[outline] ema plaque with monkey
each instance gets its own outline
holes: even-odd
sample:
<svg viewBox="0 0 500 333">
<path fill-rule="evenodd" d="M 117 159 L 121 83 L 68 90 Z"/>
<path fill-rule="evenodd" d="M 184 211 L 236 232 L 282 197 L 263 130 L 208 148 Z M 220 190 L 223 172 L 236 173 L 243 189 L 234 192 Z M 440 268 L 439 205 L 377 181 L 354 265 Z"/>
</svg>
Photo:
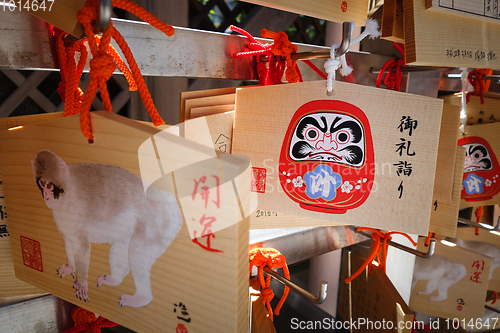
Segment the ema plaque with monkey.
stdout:
<svg viewBox="0 0 500 333">
<path fill-rule="evenodd" d="M 231 161 L 224 159 L 225 169 L 199 167 L 207 156 L 216 156 L 214 150 L 169 134 L 164 134 L 150 125 L 141 123 L 107 112 L 96 112 L 90 115 L 96 143 L 89 145 L 80 133 L 79 115 L 56 119 L 0 133 L 0 161 L 6 200 L 9 207 L 9 227 L 16 277 L 136 331 L 159 332 L 174 331 L 180 323 L 191 332 L 238 332 L 248 325 L 248 257 L 243 255 L 248 247 L 248 218 L 216 232 L 216 219 L 208 221 L 215 232 L 206 231 L 193 240 L 184 219 L 186 195 L 203 198 L 202 188 L 209 183 L 203 179 L 220 179 L 220 206 L 227 210 L 223 188 L 228 181 Z M 185 154 L 159 152 L 161 159 L 140 150 L 141 145 L 155 139 L 156 147 L 160 147 L 160 132 L 162 140 L 169 141 L 186 150 Z M 145 174 L 161 164 L 165 172 L 155 183 L 146 187 Z M 174 161 L 177 171 L 167 172 L 170 160 Z M 196 169 L 183 170 L 182 165 L 189 166 L 197 159 Z M 221 274 L 228 275 L 228 283 L 219 284 Z M 219 194 L 219 187 L 210 187 L 211 195 Z M 237 203 L 234 207 L 241 219 L 240 207 Z M 180 193 L 176 185 L 182 187 L 185 193 Z M 148 161 L 144 172 L 142 163 Z M 183 173 L 193 176 L 188 180 Z"/>
</svg>

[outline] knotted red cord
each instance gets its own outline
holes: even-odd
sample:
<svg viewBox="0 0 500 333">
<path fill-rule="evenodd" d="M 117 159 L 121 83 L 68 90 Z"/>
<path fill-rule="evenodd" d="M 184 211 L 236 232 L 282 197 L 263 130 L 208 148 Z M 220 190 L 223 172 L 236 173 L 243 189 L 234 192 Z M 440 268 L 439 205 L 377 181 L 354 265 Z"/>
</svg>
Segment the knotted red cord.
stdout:
<svg viewBox="0 0 500 333">
<path fill-rule="evenodd" d="M 478 96 L 480 96 L 480 100 L 481 104 L 485 104 L 484 103 L 483 91 L 488 91 L 490 82 L 490 80 L 486 80 L 487 82 L 481 78 L 484 75 L 491 75 L 493 71 L 490 69 L 476 69 L 468 73 L 468 79 L 471 84 L 474 88 L 474 92 L 467 92 L 466 97 L 466 102 L 469 103 L 471 94 Z"/>
<path fill-rule="evenodd" d="M 479 206 L 475 211 L 475 215 L 477 219 L 476 221 L 478 224 L 481 223 L 481 219 L 483 215 L 484 211 L 483 206 Z M 476 235 L 479 235 L 480 229 L 480 227 L 476 227 L 475 232 Z"/>
<path fill-rule="evenodd" d="M 493 291 L 488 295 L 488 299 L 489 298 L 493 296 L 494 300 L 493 298 L 492 305 L 496 303 L 498 299 L 498 292 L 494 291 Z"/>
<path fill-rule="evenodd" d="M 289 41 L 288 36 L 285 32 L 276 32 L 270 31 L 265 28 L 261 30 L 261 35 L 265 38 L 271 38 L 275 41 L 272 45 L 271 50 L 272 54 L 278 57 L 286 57 L 286 70 L 285 75 L 287 82 L 292 83 L 299 82 L 299 76 L 296 70 L 296 62 L 298 61 L 292 59 L 291 54 L 297 52 L 298 47 Z"/>
<path fill-rule="evenodd" d="M 272 36 L 276 37 L 274 44 L 265 44 L 258 41 L 246 31 L 238 27 L 231 25 L 230 29 L 243 35 L 248 38 L 250 43 L 247 46 L 251 51 L 240 52 L 232 56 L 235 58 L 250 56 L 256 56 L 257 66 L 257 72 L 259 76 L 259 85 L 271 85 L 284 83 L 281 80 L 286 68 L 287 74 L 286 78 L 289 83 L 303 81 L 299 68 L 295 60 L 292 60 L 290 51 L 296 53 L 296 46 L 291 43 L 284 32 L 276 33 L 266 30 L 266 36 Z M 317 74 L 326 80 L 326 75 L 322 72 L 313 64 L 308 60 L 301 60 L 314 70 Z M 260 61 L 260 56 L 265 55 L 268 59 L 268 64 Z M 284 56 L 287 61 L 282 61 Z M 289 56 L 285 57 L 287 53 Z M 295 70 L 288 70 L 290 68 Z M 263 29 L 263 35 L 265 29 Z M 292 81 L 296 79 L 297 81 Z"/>
<path fill-rule="evenodd" d="M 126 42 L 110 21 L 110 26 L 102 37 L 86 38 L 93 57 L 90 62 L 90 81 L 84 97 L 77 85 L 87 59 L 87 53 L 83 45 L 83 41 L 75 42 L 65 49 L 63 37 L 58 38 L 57 48 L 60 61 L 62 80 L 58 91 L 65 102 L 65 115 L 80 113 L 80 120 L 82 132 L 89 141 L 94 141 L 90 125 L 90 107 L 96 93 L 99 88 L 104 109 L 111 112 L 111 103 L 106 83 L 113 73 L 117 65 L 121 69 L 130 85 L 130 90 L 138 90 L 142 98 L 150 116 L 155 126 L 164 124 L 155 107 L 139 68 Z M 144 9 L 128 0 L 113 0 L 113 6 L 126 10 L 170 36 L 174 34 L 174 28 L 162 22 Z M 90 0 L 77 14 L 78 21 L 83 24 L 87 36 L 94 36 L 93 24 L 97 19 L 98 0 Z M 116 41 L 130 66 L 129 71 L 125 64 L 114 48 L 110 44 L 111 37 Z M 80 59 L 77 67 L 74 63 L 75 51 L 80 51 Z"/>
<path fill-rule="evenodd" d="M 411 243 L 415 246 L 417 245 L 410 236 L 404 233 L 398 232 L 393 232 L 383 233 L 378 230 L 370 228 L 362 227 L 358 227 L 356 231 L 370 231 L 373 233 L 371 235 L 373 240 L 371 244 L 372 249 L 371 253 L 365 261 L 357 271 L 344 281 L 348 284 L 355 278 L 364 271 L 364 270 L 368 265 L 368 272 L 370 273 L 373 262 L 376 258 L 381 268 L 386 272 L 386 263 L 388 247 L 389 246 L 388 241 L 392 239 L 391 235 L 395 234 L 399 234 L 404 236 L 409 239 Z"/>
<path fill-rule="evenodd" d="M 72 318 L 75 323 L 75 326 L 63 332 L 66 333 L 77 333 L 81 332 L 90 333 L 97 333 L 101 332 L 100 328 L 107 327 L 114 327 L 118 325 L 118 324 L 110 321 L 102 317 L 96 318 L 96 315 L 92 312 L 84 309 L 77 306 L 72 309 L 71 314 Z"/>
<path fill-rule="evenodd" d="M 283 268 L 284 274 L 287 279 L 290 279 L 290 275 L 287 266 L 285 257 L 278 251 L 272 248 L 256 248 L 249 251 L 249 258 L 250 262 L 249 271 L 250 276 L 253 265 L 254 266 L 258 267 L 258 277 L 261 289 L 261 295 L 264 303 L 267 307 L 271 320 L 273 320 L 273 312 L 270 303 L 274 296 L 274 294 L 270 287 L 271 276 L 268 273 L 266 279 L 264 279 L 264 268 L 269 267 L 270 269 L 279 268 Z M 275 309 L 274 312 L 278 316 L 281 308 L 284 303 L 289 292 L 289 287 L 285 286 L 285 289 L 283 295 Z"/>
<path fill-rule="evenodd" d="M 401 67 L 405 65 L 404 45 L 393 42 L 392 45 L 394 47 L 399 51 L 402 57 L 398 60 L 391 59 L 387 61 L 379 72 L 377 79 L 376 87 L 380 89 L 382 78 L 386 70 L 388 71 L 384 79 L 384 83 L 387 87 L 387 89 L 392 90 L 395 86 L 396 91 L 400 91 L 401 86 L 401 82 L 402 76 Z"/>
</svg>

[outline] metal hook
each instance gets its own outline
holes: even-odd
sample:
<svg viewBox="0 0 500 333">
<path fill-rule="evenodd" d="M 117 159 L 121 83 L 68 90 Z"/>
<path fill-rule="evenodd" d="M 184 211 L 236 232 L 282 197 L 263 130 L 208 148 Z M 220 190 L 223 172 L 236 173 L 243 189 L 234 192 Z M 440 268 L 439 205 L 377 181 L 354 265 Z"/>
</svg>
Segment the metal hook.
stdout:
<svg viewBox="0 0 500 333">
<path fill-rule="evenodd" d="M 265 272 L 286 286 L 293 290 L 297 293 L 311 302 L 316 304 L 320 304 L 324 302 L 327 296 L 327 281 L 322 281 L 320 285 L 320 289 L 318 297 L 313 295 L 307 291 L 301 288 L 297 285 L 273 270 L 268 267 L 264 267 L 264 272 Z"/>
<path fill-rule="evenodd" d="M 111 20 L 112 4 L 112 0 L 99 0 L 99 5 L 98 18 L 95 27 L 95 32 L 104 32 L 109 28 Z"/>
<path fill-rule="evenodd" d="M 427 252 L 423 252 L 416 250 L 395 242 L 391 241 L 392 240 L 387 241 L 387 244 L 414 255 L 423 258 L 428 258 L 432 257 L 435 251 L 436 244 L 436 240 L 435 239 L 431 239 L 429 244 L 429 248 Z M 366 237 L 371 238 L 371 234 L 367 233 L 363 231 L 357 231 L 356 229 L 356 232 Z"/>
<path fill-rule="evenodd" d="M 476 227 L 478 227 L 485 230 L 492 231 L 498 231 L 500 228 L 500 216 L 499 219 L 497 220 L 497 224 L 495 226 L 491 226 L 486 224 L 474 222 L 473 221 L 458 217 L 458 222 L 464 224 Z"/>
</svg>

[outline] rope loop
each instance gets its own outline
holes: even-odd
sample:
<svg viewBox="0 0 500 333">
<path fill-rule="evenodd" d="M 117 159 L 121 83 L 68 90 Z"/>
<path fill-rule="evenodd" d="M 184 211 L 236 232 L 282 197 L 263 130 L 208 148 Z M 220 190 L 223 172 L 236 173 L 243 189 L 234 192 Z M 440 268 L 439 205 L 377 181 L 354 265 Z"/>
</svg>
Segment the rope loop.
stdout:
<svg viewBox="0 0 500 333">
<path fill-rule="evenodd" d="M 384 233 L 378 230 L 370 228 L 364 227 L 358 227 L 356 231 L 371 231 L 371 235 L 373 240 L 371 244 L 372 249 L 371 253 L 365 261 L 357 271 L 345 280 L 347 284 L 349 283 L 364 271 L 367 266 L 368 268 L 368 272 L 371 273 L 371 268 L 375 259 L 377 259 L 379 266 L 386 272 L 386 264 L 388 248 L 389 246 L 388 241 L 392 240 L 392 235 L 397 234 L 404 236 L 415 246 L 418 244 L 408 235 L 404 233 L 398 232 L 392 232 Z"/>
<path fill-rule="evenodd" d="M 270 287 L 271 276 L 268 274 L 266 279 L 264 279 L 264 268 L 268 267 L 272 269 L 282 268 L 287 279 L 290 279 L 290 277 L 285 257 L 278 251 L 272 248 L 256 248 L 249 251 L 249 259 L 250 263 L 249 270 L 249 276 L 253 266 L 258 267 L 258 277 L 261 290 L 261 295 L 264 303 L 267 307 L 271 320 L 273 320 L 273 312 L 270 303 L 274 297 L 274 294 Z M 289 287 L 285 286 L 284 292 L 274 311 L 274 315 L 279 315 L 279 312 L 287 297 L 289 292 Z"/>
</svg>

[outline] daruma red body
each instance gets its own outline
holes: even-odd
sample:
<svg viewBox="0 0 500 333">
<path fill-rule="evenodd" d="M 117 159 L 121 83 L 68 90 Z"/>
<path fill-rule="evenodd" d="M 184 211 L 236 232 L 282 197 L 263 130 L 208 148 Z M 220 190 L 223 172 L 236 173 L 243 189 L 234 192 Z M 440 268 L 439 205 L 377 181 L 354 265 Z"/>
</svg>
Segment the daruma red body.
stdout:
<svg viewBox="0 0 500 333">
<path fill-rule="evenodd" d="M 287 195 L 305 209 L 326 213 L 339 214 L 345 213 L 349 209 L 353 209 L 363 204 L 370 194 L 373 184 L 375 171 L 373 145 L 368 119 L 361 109 L 346 102 L 330 100 L 320 100 L 307 103 L 300 107 L 293 116 L 286 133 L 281 151 L 279 168 L 280 184 Z"/>
<path fill-rule="evenodd" d="M 494 152 L 488 142 L 483 138 L 475 136 L 462 138 L 458 141 L 458 145 L 464 147 L 466 151 L 461 197 L 467 201 L 483 201 L 492 199 L 500 190 L 500 167 Z"/>
</svg>

